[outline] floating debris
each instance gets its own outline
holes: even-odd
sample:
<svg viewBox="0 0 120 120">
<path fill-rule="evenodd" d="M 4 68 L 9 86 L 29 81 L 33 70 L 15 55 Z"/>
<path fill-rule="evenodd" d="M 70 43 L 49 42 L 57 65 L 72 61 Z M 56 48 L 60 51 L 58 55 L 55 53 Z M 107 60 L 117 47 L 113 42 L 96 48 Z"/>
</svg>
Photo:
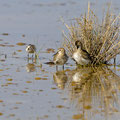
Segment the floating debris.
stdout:
<svg viewBox="0 0 120 120">
<path fill-rule="evenodd" d="M 56 51 L 52 48 L 48 48 L 46 51 L 48 52 L 46 53 L 54 53 Z"/>
<path fill-rule="evenodd" d="M 6 36 L 10 35 L 7 33 L 2 33 L 2 35 Z"/>
<path fill-rule="evenodd" d="M 83 115 L 81 114 L 75 114 L 77 115 L 73 115 L 72 118 L 72 119 L 79 120 L 77 119 L 82 119 L 83 117 Z"/>
<path fill-rule="evenodd" d="M 18 43 L 15 45 L 22 46 L 26 45 L 26 43 L 19 42 L 21 43 Z"/>
</svg>

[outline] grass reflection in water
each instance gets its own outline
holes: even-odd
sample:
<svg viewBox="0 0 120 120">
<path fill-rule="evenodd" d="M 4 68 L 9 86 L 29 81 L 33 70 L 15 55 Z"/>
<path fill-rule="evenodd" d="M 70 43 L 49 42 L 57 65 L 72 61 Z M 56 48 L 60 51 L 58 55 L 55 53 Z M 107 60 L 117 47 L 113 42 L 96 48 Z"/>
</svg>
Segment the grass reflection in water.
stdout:
<svg viewBox="0 0 120 120">
<path fill-rule="evenodd" d="M 69 97 L 69 101 L 73 108 L 73 105 L 78 111 L 78 112 L 82 114 L 83 118 L 88 118 L 89 116 L 88 117 L 89 113 L 92 118 L 95 114 L 99 113 L 101 115 L 107 116 L 116 112 L 118 112 L 119 99 L 118 97 L 120 85 L 120 77 L 117 75 L 110 69 L 106 66 L 102 67 L 82 67 L 78 69 L 67 71 L 58 71 L 53 75 L 54 81 L 57 85 L 59 89 L 60 88 L 64 89 L 64 91 L 66 91 Z"/>
</svg>

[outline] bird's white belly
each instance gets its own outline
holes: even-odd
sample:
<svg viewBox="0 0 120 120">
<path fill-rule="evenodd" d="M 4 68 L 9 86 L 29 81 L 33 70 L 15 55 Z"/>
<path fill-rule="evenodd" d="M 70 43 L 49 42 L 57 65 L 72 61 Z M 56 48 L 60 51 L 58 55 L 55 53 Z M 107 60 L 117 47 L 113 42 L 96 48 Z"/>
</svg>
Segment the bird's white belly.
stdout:
<svg viewBox="0 0 120 120">
<path fill-rule="evenodd" d="M 89 64 L 90 60 L 86 59 L 85 59 L 81 56 L 82 55 L 78 53 L 74 53 L 73 56 L 74 60 L 78 63 L 76 64 L 85 65 Z"/>
<path fill-rule="evenodd" d="M 78 63 L 81 59 L 81 55 L 77 53 L 74 53 L 73 56 L 74 60 Z"/>
<path fill-rule="evenodd" d="M 72 76 L 72 81 L 76 82 L 80 82 L 81 80 L 82 75 L 78 72 L 76 73 Z"/>
</svg>

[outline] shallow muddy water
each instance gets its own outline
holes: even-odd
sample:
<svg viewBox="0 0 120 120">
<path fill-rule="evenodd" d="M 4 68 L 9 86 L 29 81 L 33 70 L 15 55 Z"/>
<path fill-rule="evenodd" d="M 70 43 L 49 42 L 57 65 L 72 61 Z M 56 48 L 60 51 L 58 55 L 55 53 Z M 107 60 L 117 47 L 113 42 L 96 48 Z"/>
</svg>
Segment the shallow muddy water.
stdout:
<svg viewBox="0 0 120 120">
<path fill-rule="evenodd" d="M 60 66 L 57 72 L 55 66 L 51 66 L 44 64 L 46 62 L 52 59 L 52 56 L 57 49 L 57 48 L 62 46 L 62 30 L 65 28 L 60 19 L 62 16 L 67 23 L 74 17 L 78 17 L 87 10 L 87 5 L 88 1 L 63 0 L 59 1 L 55 0 L 48 1 L 50 0 L 23 0 L 25 1 L 19 0 L 8 0 L 4 1 L 0 1 L 0 58 L 0 119 L 3 120 L 119 120 L 120 116 L 120 77 L 119 79 L 120 71 L 120 67 L 105 67 L 107 66 L 92 68 L 82 68 L 76 69 L 74 61 L 69 60 L 67 65 L 65 65 L 65 71 L 62 71 L 62 67 Z M 27 61 L 27 54 L 25 51 L 26 45 L 30 43 L 35 44 L 39 53 L 40 61 L 39 60 L 35 63 L 31 60 Z M 104 9 L 110 0 L 103 1 L 105 0 L 98 1 L 94 0 L 90 0 L 91 2 L 91 7 L 97 14 L 101 18 Z M 120 0 L 112 0 L 113 8 L 114 12 L 118 14 L 120 10 Z M 117 62 L 119 65 L 119 57 Z"/>
</svg>

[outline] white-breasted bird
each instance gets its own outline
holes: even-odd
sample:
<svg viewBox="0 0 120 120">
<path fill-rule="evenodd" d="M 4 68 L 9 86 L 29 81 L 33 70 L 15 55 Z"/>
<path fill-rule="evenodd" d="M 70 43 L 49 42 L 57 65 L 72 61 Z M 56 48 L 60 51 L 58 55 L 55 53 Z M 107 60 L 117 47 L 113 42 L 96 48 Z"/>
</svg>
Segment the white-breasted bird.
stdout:
<svg viewBox="0 0 120 120">
<path fill-rule="evenodd" d="M 31 44 L 29 44 L 26 48 L 26 52 L 28 53 L 28 57 L 29 59 L 29 54 L 32 54 L 32 59 L 34 54 L 35 54 L 36 50 L 36 49 L 35 45 Z"/>
<path fill-rule="evenodd" d="M 56 52 L 53 56 L 53 61 L 52 62 L 48 62 L 45 64 L 55 64 L 56 66 L 59 65 L 63 65 L 63 70 L 64 68 L 64 64 L 68 61 L 68 57 L 66 53 L 64 48 L 59 48 L 57 52 L 57 54 Z"/>
<path fill-rule="evenodd" d="M 77 48 L 76 52 L 75 50 L 72 56 L 72 58 L 76 63 L 77 64 L 82 65 L 86 65 L 90 64 L 92 60 L 91 59 L 90 55 L 87 51 L 83 49 L 83 46 L 81 42 L 80 41 L 77 41 L 76 40 L 75 45 Z"/>
</svg>

